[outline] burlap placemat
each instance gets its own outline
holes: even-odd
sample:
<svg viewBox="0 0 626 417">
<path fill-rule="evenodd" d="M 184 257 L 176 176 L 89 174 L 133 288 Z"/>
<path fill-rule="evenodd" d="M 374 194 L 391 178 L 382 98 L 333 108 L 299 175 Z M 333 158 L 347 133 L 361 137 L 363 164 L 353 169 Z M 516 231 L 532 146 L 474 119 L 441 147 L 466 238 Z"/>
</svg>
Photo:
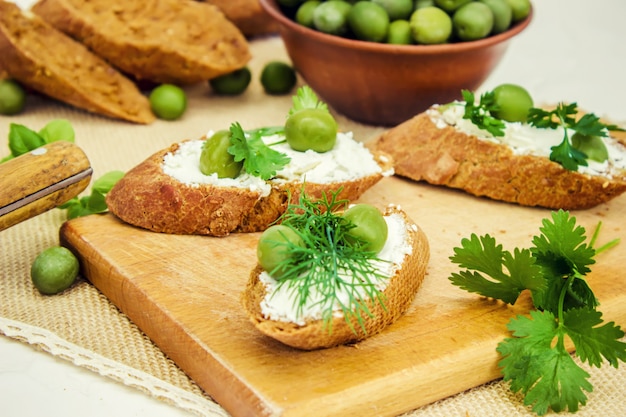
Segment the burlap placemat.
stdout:
<svg viewBox="0 0 626 417">
<path fill-rule="evenodd" d="M 98 290 L 82 278 L 65 293 L 54 296 L 41 296 L 31 283 L 29 273 L 31 262 L 43 250 L 58 243 L 59 228 L 65 219 L 63 210 L 54 209 L 0 232 L 0 333 L 19 340 L 132 387 L 142 390 L 157 398 L 201 416 L 224 416 L 229 415 L 207 395 Z M 94 116 L 41 97 L 29 96 L 27 111 L 16 117 L 0 117 L 0 158 L 8 153 L 5 143 L 11 121 L 37 130 L 54 117 L 70 119 L 76 131 L 76 142 L 88 155 L 96 178 L 110 170 L 128 170 L 154 152 L 184 138 L 198 138 L 210 129 L 227 128 L 232 122 L 239 121 L 245 129 L 282 123 L 291 104 L 291 96 L 274 97 L 265 95 L 258 80 L 262 66 L 273 59 L 287 60 L 281 41 L 277 37 L 254 40 L 251 45 L 254 57 L 250 64 L 254 77 L 251 85 L 244 95 L 236 98 L 220 98 L 212 96 L 208 84 L 188 89 L 189 108 L 183 119 L 175 122 L 158 121 L 149 126 L 138 126 Z M 412 416 L 533 416 L 526 407 L 521 406 L 521 398 L 511 393 L 506 383 L 496 381 L 405 414 Z M 594 392 L 589 395 L 589 404 L 576 415 L 582 416 L 623 416 L 622 403 L 626 389 L 626 370 L 622 366 L 618 371 L 606 365 L 601 369 L 590 369 Z M 382 128 L 361 125 L 338 116 L 341 129 L 355 131 L 355 137 L 367 141 L 380 133 Z"/>
</svg>

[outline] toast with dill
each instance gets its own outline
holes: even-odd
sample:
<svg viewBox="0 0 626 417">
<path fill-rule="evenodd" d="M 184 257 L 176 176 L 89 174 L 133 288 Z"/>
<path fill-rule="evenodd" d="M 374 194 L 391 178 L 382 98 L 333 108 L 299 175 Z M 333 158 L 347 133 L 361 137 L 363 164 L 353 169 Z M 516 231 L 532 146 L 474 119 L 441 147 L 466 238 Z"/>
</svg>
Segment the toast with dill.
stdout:
<svg viewBox="0 0 626 417">
<path fill-rule="evenodd" d="M 379 333 L 396 321 L 408 310 L 422 284 L 426 272 L 430 254 L 428 240 L 424 232 L 397 206 L 390 206 L 384 211 L 383 216 L 397 216 L 402 219 L 403 242 L 411 248 L 404 253 L 402 260 L 397 264 L 380 295 L 374 298 L 365 298 L 360 300 L 366 308 L 368 312 L 363 308 L 353 310 L 346 314 L 339 310 L 334 311 L 329 321 L 321 318 L 303 318 L 301 322 L 297 322 L 278 317 L 273 317 L 265 311 L 263 305 L 271 300 L 267 285 L 260 277 L 266 271 L 259 265 L 252 271 L 246 287 L 241 296 L 242 304 L 251 322 L 261 333 L 289 346 L 304 350 L 313 350 L 358 342 Z"/>
<path fill-rule="evenodd" d="M 566 210 L 587 209 L 609 201 L 626 191 L 626 170 L 623 165 L 626 154 L 626 137 L 618 132 L 603 140 L 619 155 L 607 161 L 606 172 L 593 172 L 583 169 L 575 170 L 569 169 L 545 155 L 517 151 L 509 146 L 494 140 L 486 140 L 474 134 L 459 130 L 454 125 L 437 122 L 439 107 L 434 107 L 385 132 L 368 144 L 371 149 L 388 153 L 394 158 L 396 174 L 413 180 L 463 190 L 471 195 L 522 205 Z"/>
<path fill-rule="evenodd" d="M 90 112 L 139 124 L 147 124 L 153 122 L 155 118 L 151 110 L 149 101 L 139 90 L 134 83 L 104 60 L 90 51 L 82 44 L 72 39 L 29 12 L 21 9 L 14 3 L 0 0 L 0 66 L 8 77 L 15 79 L 25 86 L 52 98 Z"/>
<path fill-rule="evenodd" d="M 41 0 L 32 6 L 32 11 L 57 29 L 80 42 L 123 72 L 139 80 L 145 80 L 157 83 L 189 84 L 198 83 L 228 73 L 245 66 L 251 57 L 247 40 L 238 28 L 226 18 L 220 9 L 211 4 L 190 0 L 151 0 L 143 2 L 98 0 L 86 2 L 81 0 Z"/>
</svg>

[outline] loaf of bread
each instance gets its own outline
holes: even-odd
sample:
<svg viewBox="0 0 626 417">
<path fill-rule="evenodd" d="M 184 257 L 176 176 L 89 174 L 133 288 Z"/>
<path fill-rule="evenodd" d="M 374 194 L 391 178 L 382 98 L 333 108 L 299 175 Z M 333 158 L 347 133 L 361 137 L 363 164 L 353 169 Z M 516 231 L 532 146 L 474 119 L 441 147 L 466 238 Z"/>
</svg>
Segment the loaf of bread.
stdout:
<svg viewBox="0 0 626 417">
<path fill-rule="evenodd" d="M 272 293 L 268 293 L 268 285 L 260 275 L 265 273 L 259 265 L 252 272 L 246 287 L 241 296 L 243 306 L 250 320 L 260 332 L 285 344 L 299 349 L 310 350 L 329 347 L 356 342 L 377 334 L 401 317 L 411 305 L 424 279 L 430 255 L 429 243 L 423 231 L 398 207 L 391 206 L 384 212 L 385 217 L 395 215 L 401 217 L 402 237 L 403 244 L 408 246 L 409 250 L 405 251 L 401 262 L 395 264 L 382 292 L 382 302 L 370 299 L 364 300 L 371 314 L 362 314 L 363 322 L 359 324 L 356 317 L 351 317 L 347 320 L 338 307 L 330 323 L 325 323 L 322 319 L 305 317 L 295 321 L 276 317 L 272 318 L 270 313 L 265 312 L 263 306 L 272 303 Z"/>
<path fill-rule="evenodd" d="M 123 72 L 139 80 L 147 80 L 158 83 L 190 84 L 204 81 L 228 73 L 245 66 L 251 57 L 247 40 L 238 28 L 215 6 L 207 3 L 190 0 L 165 0 L 125 1 L 94 0 L 88 2 L 80 0 L 41 0 L 32 6 L 32 11 L 51 25 L 82 43 Z"/>
<path fill-rule="evenodd" d="M 228 19 L 232 21 L 242 32 L 246 36 L 250 37 L 275 33 L 278 31 L 277 23 L 263 10 L 258 0 L 202 0 L 220 8 Z"/>
<path fill-rule="evenodd" d="M 93 54 L 84 46 L 54 28 L 38 17 L 20 8 L 14 3 L 0 0 L 0 66 L 6 74 L 24 85 L 50 97 L 90 112 L 141 124 L 151 123 L 155 119 L 148 100 L 138 89 L 135 84 L 101 58 Z"/>
<path fill-rule="evenodd" d="M 494 140 L 485 140 L 438 120 L 438 108 L 432 108 L 385 132 L 366 145 L 372 149 L 389 153 L 395 161 L 395 173 L 406 178 L 463 190 L 473 195 L 528 206 L 537 206 L 554 209 L 574 210 L 590 208 L 613 199 L 626 191 L 626 149 L 620 139 L 611 138 L 606 141 L 609 150 L 619 155 L 601 166 L 603 172 L 588 170 L 570 171 L 545 155 L 517 151 L 507 145 Z"/>
<path fill-rule="evenodd" d="M 332 153 L 316 154 L 314 163 L 303 162 L 294 174 L 285 179 L 281 173 L 291 170 L 290 164 L 274 178 L 267 181 L 247 175 L 246 179 L 212 181 L 201 183 L 172 175 L 165 162 L 177 155 L 187 154 L 192 146 L 199 153 L 205 138 L 194 141 L 182 141 L 156 153 L 126 173 L 107 195 L 108 210 L 126 223 L 157 232 L 176 234 L 190 234 L 224 236 L 234 232 L 254 232 L 264 230 L 284 213 L 290 202 L 298 201 L 301 192 L 318 199 L 325 192 L 340 190 L 339 198 L 354 200 L 384 177 L 393 173 L 391 159 L 380 153 L 373 155 L 361 143 L 357 145 L 367 157 L 354 163 L 363 166 L 370 166 L 375 168 L 362 175 L 337 177 L 337 180 L 322 180 L 312 179 L 313 171 L 307 171 L 309 164 L 313 168 L 323 169 L 329 165 L 321 163 L 326 157 L 329 162 L 333 157 Z M 183 171 L 188 168 L 200 175 L 198 154 L 189 162 L 175 162 L 178 167 L 172 168 Z M 209 180 L 208 176 L 201 176 L 199 181 Z M 355 142 L 350 138 L 346 138 L 347 143 Z M 304 158 L 305 153 L 297 153 Z M 343 170 L 341 166 L 336 173 Z"/>
</svg>

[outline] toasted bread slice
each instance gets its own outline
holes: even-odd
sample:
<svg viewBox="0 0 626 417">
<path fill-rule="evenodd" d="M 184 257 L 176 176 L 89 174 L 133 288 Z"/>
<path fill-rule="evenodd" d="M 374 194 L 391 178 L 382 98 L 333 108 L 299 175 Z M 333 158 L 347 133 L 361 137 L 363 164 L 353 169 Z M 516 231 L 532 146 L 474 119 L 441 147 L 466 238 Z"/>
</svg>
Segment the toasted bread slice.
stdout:
<svg viewBox="0 0 626 417">
<path fill-rule="evenodd" d="M 85 110 L 114 118 L 142 124 L 151 123 L 155 119 L 148 100 L 138 89 L 135 84 L 99 57 L 90 52 L 85 46 L 75 41 L 57 30 L 38 17 L 21 9 L 13 3 L 0 0 L 0 66 L 8 75 L 26 86 L 55 99 Z"/>
<path fill-rule="evenodd" d="M 381 153 L 372 156 L 378 169 L 370 174 L 330 182 L 308 181 L 304 172 L 301 179 L 289 180 L 272 179 L 266 182 L 260 180 L 264 189 L 249 185 L 241 186 L 226 182 L 207 184 L 185 183 L 164 171 L 164 161 L 167 156 L 175 154 L 186 141 L 182 141 L 156 153 L 129 171 L 113 188 L 107 195 L 107 203 L 110 211 L 122 220 L 133 225 L 157 232 L 176 234 L 193 234 L 217 236 L 224 236 L 234 232 L 254 232 L 264 230 L 284 213 L 289 203 L 297 202 L 302 191 L 313 198 L 320 198 L 324 192 L 341 190 L 337 198 L 354 200 L 385 176 L 392 173 L 392 160 Z M 363 148 L 367 155 L 372 154 L 367 149 Z"/>
<path fill-rule="evenodd" d="M 264 334 L 292 347 L 307 350 L 332 347 L 343 344 L 353 343 L 379 333 L 405 313 L 412 303 L 424 279 L 430 255 L 428 240 L 423 231 L 398 207 L 391 206 L 385 211 L 384 216 L 400 215 L 406 232 L 404 242 L 412 248 L 404 254 L 404 258 L 388 281 L 383 291 L 383 304 L 375 300 L 365 300 L 371 315 L 363 315 L 362 326 L 358 323 L 356 317 L 350 317 L 349 322 L 339 311 L 333 317 L 331 323 L 326 323 L 321 319 L 306 318 L 299 323 L 268 318 L 262 307 L 264 301 L 271 302 L 271 296 L 268 292 L 266 283 L 260 278 L 263 270 L 259 265 L 253 270 L 246 287 L 241 296 L 243 306 L 254 326 Z"/>
<path fill-rule="evenodd" d="M 254 36 L 265 35 L 278 32 L 278 25 L 263 9 L 258 0 L 202 0 L 220 8 L 229 20 L 230 20 L 241 30 L 243 34 L 250 37 Z"/>
<path fill-rule="evenodd" d="M 394 169 L 397 175 L 416 180 L 463 190 L 470 194 L 522 205 L 569 210 L 590 208 L 613 199 L 626 191 L 626 171 L 618 170 L 609 175 L 596 175 L 567 170 L 546 156 L 515 153 L 508 145 L 480 139 L 472 134 L 466 134 L 452 126 L 438 127 L 426 111 L 385 132 L 366 145 L 372 149 L 389 153 L 395 161 Z M 616 142 L 615 146 L 623 148 L 623 144 Z"/>
<path fill-rule="evenodd" d="M 215 5 L 189 0 L 149 0 L 140 2 L 99 0 L 86 2 L 81 0 L 41 0 L 32 7 L 32 11 L 58 29 L 79 41 L 122 71 L 140 80 L 148 80 L 158 83 L 188 84 L 200 82 L 228 73 L 245 66 L 251 57 L 247 41 L 241 32 Z"/>
</svg>

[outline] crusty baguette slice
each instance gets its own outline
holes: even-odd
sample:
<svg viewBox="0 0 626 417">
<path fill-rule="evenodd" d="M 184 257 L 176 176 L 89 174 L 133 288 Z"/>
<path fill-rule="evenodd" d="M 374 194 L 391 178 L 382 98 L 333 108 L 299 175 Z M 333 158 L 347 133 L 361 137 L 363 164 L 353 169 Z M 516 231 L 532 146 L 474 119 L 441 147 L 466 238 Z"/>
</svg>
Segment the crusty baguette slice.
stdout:
<svg viewBox="0 0 626 417">
<path fill-rule="evenodd" d="M 161 0 L 127 1 L 94 0 L 88 2 L 81 0 L 41 0 L 32 7 L 32 11 L 58 29 L 79 41 L 122 71 L 140 80 L 148 80 L 158 83 L 190 84 L 205 81 L 245 66 L 251 57 L 247 41 L 241 32 L 215 5 L 189 0 Z"/>
<path fill-rule="evenodd" d="M 40 18 L 20 9 L 16 4 L 0 0 L 0 67 L 10 76 L 26 86 L 55 99 L 85 110 L 110 117 L 142 124 L 151 123 L 155 119 L 148 100 L 138 89 L 135 84 L 99 57 L 90 52 L 87 48 L 52 27 Z"/>
<path fill-rule="evenodd" d="M 626 191 L 626 171 L 612 178 L 596 175 L 591 175 L 570 171 L 546 157 L 516 154 L 507 146 L 486 141 L 459 131 L 450 126 L 438 128 L 427 113 L 422 113 L 385 132 L 366 145 L 371 149 L 389 153 L 395 161 L 394 171 L 397 175 L 416 180 L 463 190 L 471 194 L 522 205 L 569 210 L 590 208 L 613 199 Z"/>
<path fill-rule="evenodd" d="M 429 243 L 425 234 L 399 207 L 389 206 L 384 214 L 400 213 L 406 223 L 407 239 L 412 248 L 412 252 L 405 255 L 401 267 L 389 281 L 383 292 L 384 302 L 382 306 L 378 301 L 366 300 L 372 316 L 364 316 L 363 327 L 358 324 L 356 318 L 351 318 L 351 326 L 347 323 L 343 315 L 336 315 L 330 324 L 331 332 L 322 320 L 306 320 L 304 325 L 296 323 L 267 319 L 262 311 L 261 303 L 267 294 L 266 285 L 258 278 L 263 270 L 259 265 L 252 271 L 246 287 L 241 296 L 243 307 L 254 326 L 264 334 L 292 347 L 307 350 L 326 348 L 356 342 L 379 333 L 405 313 L 412 303 L 424 279 L 430 255 Z"/>
<path fill-rule="evenodd" d="M 258 0 L 202 0 L 220 8 L 228 19 L 232 21 L 242 32 L 244 35 L 252 37 L 253 36 L 265 35 L 278 32 L 278 25 L 263 9 Z"/>
<path fill-rule="evenodd" d="M 168 153 L 174 153 L 180 145 L 176 143 L 165 149 L 157 152 L 129 171 L 113 188 L 107 195 L 106 199 L 109 211 L 127 223 L 157 232 L 176 234 L 193 234 L 217 236 L 224 236 L 234 232 L 254 232 L 264 230 L 286 210 L 289 203 L 297 202 L 302 191 L 313 198 L 320 198 L 323 192 L 341 190 L 338 198 L 354 200 L 376 183 L 391 169 L 392 160 L 381 153 L 374 155 L 381 168 L 381 172 L 353 180 L 329 183 L 297 182 L 271 182 L 272 186 L 269 195 L 263 196 L 261 192 L 245 188 L 216 186 L 208 184 L 190 186 L 165 173 L 162 166 L 164 158 Z"/>
</svg>

